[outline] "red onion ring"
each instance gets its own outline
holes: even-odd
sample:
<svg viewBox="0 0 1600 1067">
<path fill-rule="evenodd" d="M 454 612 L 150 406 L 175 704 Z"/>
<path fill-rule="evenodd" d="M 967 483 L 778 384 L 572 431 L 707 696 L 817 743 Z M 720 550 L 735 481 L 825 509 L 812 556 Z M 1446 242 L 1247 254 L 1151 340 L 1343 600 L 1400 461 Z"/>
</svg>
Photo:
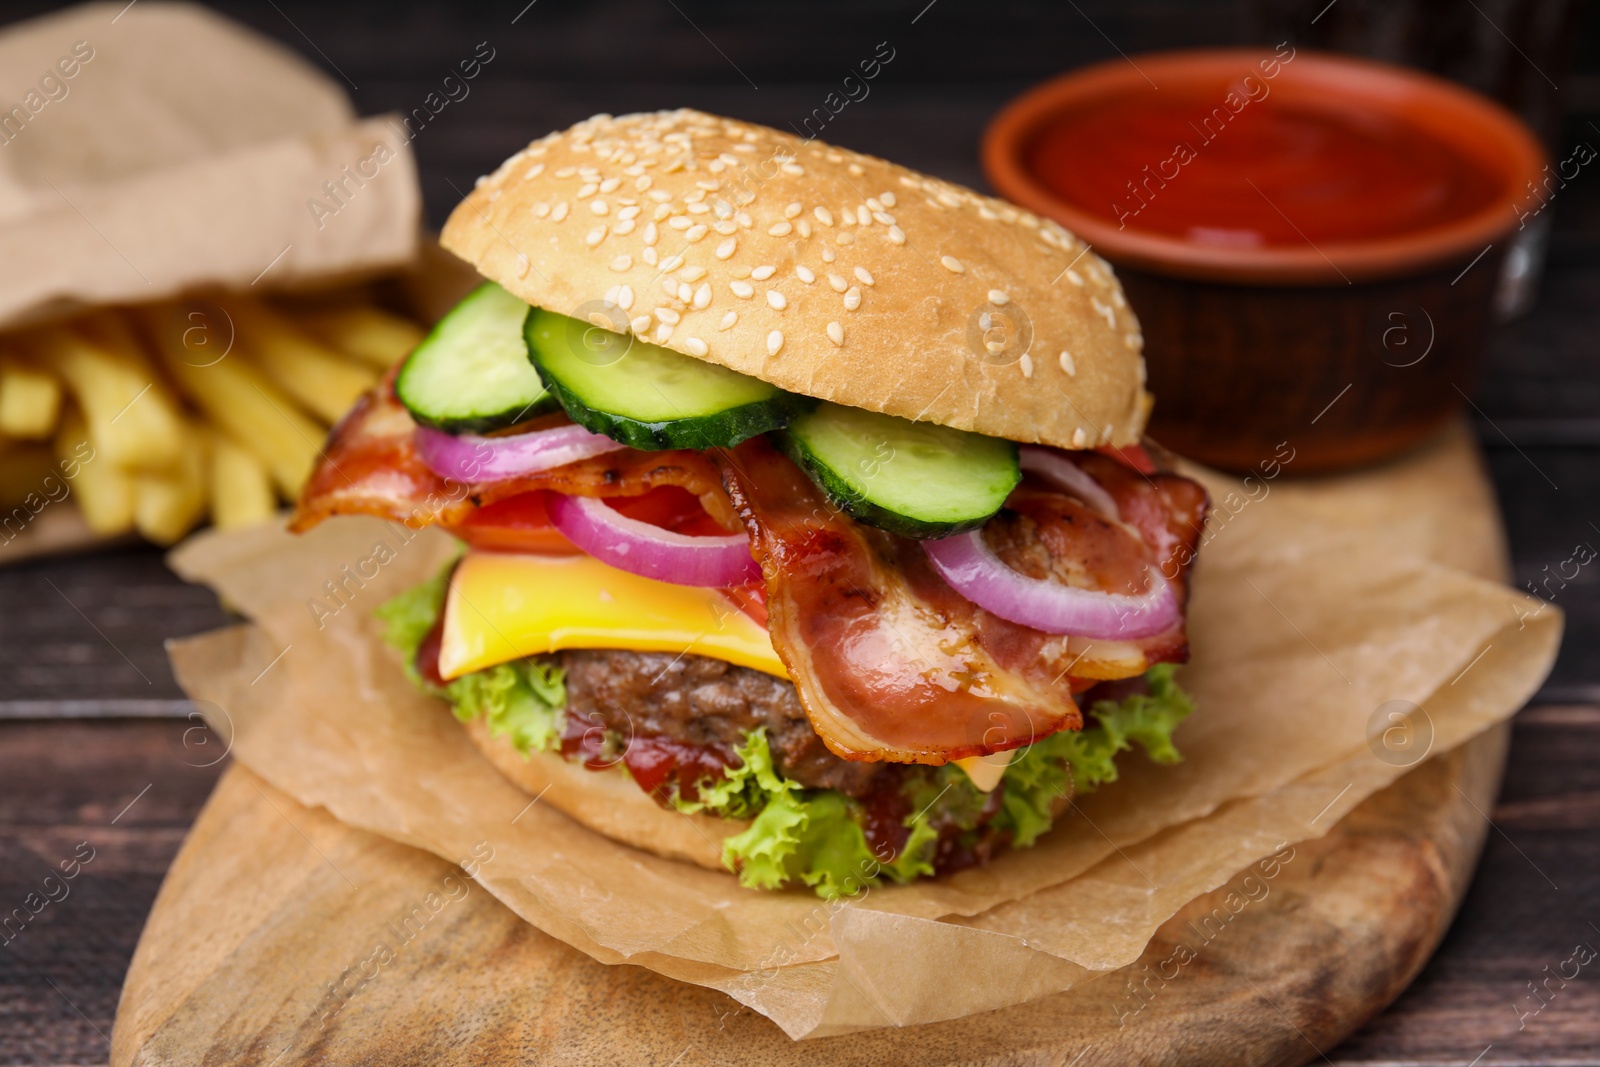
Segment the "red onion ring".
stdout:
<svg viewBox="0 0 1600 1067">
<path fill-rule="evenodd" d="M 1111 495 L 1082 468 L 1055 452 L 1036 446 L 1023 445 L 1019 450 L 1019 464 L 1022 470 L 1036 474 L 1060 488 L 1078 497 L 1092 508 L 1115 521 L 1120 521 L 1120 511 Z"/>
<path fill-rule="evenodd" d="M 607 436 L 592 433 L 579 425 L 565 425 L 501 438 L 466 434 L 453 435 L 425 426 L 416 427 L 414 438 L 421 460 L 435 473 L 442 477 L 473 484 L 497 481 L 547 470 L 627 447 Z"/>
<path fill-rule="evenodd" d="M 1148 637 L 1168 630 L 1181 616 L 1175 592 L 1156 567 L 1148 567 L 1148 591 L 1136 596 L 1086 590 L 1043 579 L 1033 579 L 1007 566 L 990 548 L 979 529 L 951 537 L 921 542 L 931 562 L 944 579 L 968 600 L 1000 618 L 1044 632 L 1110 640 Z"/>
<path fill-rule="evenodd" d="M 742 534 L 726 536 L 692 536 L 669 531 L 623 515 L 598 498 L 551 494 L 547 507 L 552 523 L 570 541 L 597 559 L 621 570 L 673 584 L 710 587 L 740 586 L 759 576 L 759 569 L 750 552 L 748 538 Z"/>
</svg>

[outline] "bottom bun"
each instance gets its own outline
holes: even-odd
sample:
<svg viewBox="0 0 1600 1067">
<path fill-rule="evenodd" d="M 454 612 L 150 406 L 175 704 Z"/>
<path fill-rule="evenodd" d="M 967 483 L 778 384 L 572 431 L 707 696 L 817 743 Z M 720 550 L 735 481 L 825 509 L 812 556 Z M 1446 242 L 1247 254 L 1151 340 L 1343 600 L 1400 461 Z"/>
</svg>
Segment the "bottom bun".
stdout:
<svg viewBox="0 0 1600 1067">
<path fill-rule="evenodd" d="M 698 814 L 687 814 L 661 807 L 635 783 L 620 763 L 615 767 L 596 771 L 554 753 L 534 752 L 524 758 L 506 738 L 493 738 L 482 716 L 465 724 L 468 735 L 501 774 L 523 790 L 549 804 L 586 827 L 612 839 L 666 858 L 688 861 L 712 870 L 726 870 L 721 859 L 723 840 L 748 828 L 749 821 Z"/>
</svg>

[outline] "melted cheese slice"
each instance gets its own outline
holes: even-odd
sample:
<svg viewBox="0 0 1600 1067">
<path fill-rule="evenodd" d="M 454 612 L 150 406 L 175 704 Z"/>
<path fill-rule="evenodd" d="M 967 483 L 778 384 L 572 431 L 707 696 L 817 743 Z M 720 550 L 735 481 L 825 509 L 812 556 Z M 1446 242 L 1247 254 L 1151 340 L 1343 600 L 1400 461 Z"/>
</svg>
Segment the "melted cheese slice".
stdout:
<svg viewBox="0 0 1600 1067">
<path fill-rule="evenodd" d="M 1007 750 L 987 755 L 959 759 L 952 761 L 965 772 L 975 787 L 985 793 L 992 792 L 999 783 L 1017 750 Z"/>
<path fill-rule="evenodd" d="M 702 655 L 788 679 L 767 631 L 716 590 L 670 584 L 621 571 L 584 554 L 565 556 L 500 553 L 469 553 L 456 568 L 446 602 L 439 662 L 440 675 L 447 680 L 515 659 L 566 649 L 605 648 Z"/>
</svg>

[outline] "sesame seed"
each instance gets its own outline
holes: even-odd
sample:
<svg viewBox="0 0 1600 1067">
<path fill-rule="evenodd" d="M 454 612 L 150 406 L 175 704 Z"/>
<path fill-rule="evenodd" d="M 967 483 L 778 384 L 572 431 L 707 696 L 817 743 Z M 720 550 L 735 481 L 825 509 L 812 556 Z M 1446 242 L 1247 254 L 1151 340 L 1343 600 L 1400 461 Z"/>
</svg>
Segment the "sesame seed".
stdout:
<svg viewBox="0 0 1600 1067">
<path fill-rule="evenodd" d="M 1023 353 L 1019 360 L 1019 364 L 1022 374 L 1025 379 L 1031 379 L 1033 373 L 1034 365 L 1031 356 L 1027 353 Z"/>
<path fill-rule="evenodd" d="M 847 169 L 852 176 L 861 176 L 864 172 L 863 168 L 858 163 L 850 163 Z"/>
<path fill-rule="evenodd" d="M 616 303 L 624 311 L 628 310 L 632 307 L 634 300 L 634 293 L 630 286 L 626 285 L 618 286 Z"/>
<path fill-rule="evenodd" d="M 627 254 L 622 254 L 613 259 L 610 266 L 613 271 L 626 271 L 632 268 L 632 257 Z"/>
<path fill-rule="evenodd" d="M 870 287 L 875 284 L 872 276 L 864 267 L 858 266 L 853 271 L 855 278 L 863 284 Z"/>
<path fill-rule="evenodd" d="M 798 202 L 793 202 L 786 206 L 784 213 L 786 218 L 792 219 L 799 215 L 803 210 L 803 205 Z"/>
<path fill-rule="evenodd" d="M 797 231 L 802 238 L 810 238 L 812 231 L 811 225 L 808 220 L 801 218 L 795 223 Z"/>
<path fill-rule="evenodd" d="M 689 228 L 694 222 L 686 215 L 679 215 L 668 218 L 668 224 L 672 229 L 681 231 Z"/>
<path fill-rule="evenodd" d="M 748 229 L 753 228 L 753 219 L 747 212 L 741 211 L 734 215 L 734 220 L 741 228 Z"/>
<path fill-rule="evenodd" d="M 792 163 L 786 163 L 780 168 L 784 174 L 792 176 L 803 176 L 805 172 L 799 165 Z"/>
<path fill-rule="evenodd" d="M 653 179 L 647 175 L 636 178 L 634 185 L 635 189 L 642 192 L 649 190 L 653 183 Z"/>
<path fill-rule="evenodd" d="M 1115 329 L 1116 325 L 1115 312 L 1111 307 L 1103 302 L 1096 296 L 1091 296 L 1091 304 L 1096 312 L 1105 318 L 1110 328 Z"/>
<path fill-rule="evenodd" d="M 659 344 L 663 344 L 670 339 L 674 331 L 674 326 L 667 324 L 662 324 L 656 329 L 655 343 Z"/>
<path fill-rule="evenodd" d="M 580 189 L 577 195 L 579 199 L 586 199 L 596 193 L 598 189 L 598 185 L 592 181 L 583 185 Z"/>
<path fill-rule="evenodd" d="M 803 265 L 797 265 L 795 269 L 796 275 L 805 283 L 810 284 L 815 281 L 815 274 L 807 267 Z"/>
<path fill-rule="evenodd" d="M 769 265 L 760 265 L 751 271 L 750 276 L 758 281 L 764 281 L 771 277 L 775 272 L 775 266 Z"/>
<path fill-rule="evenodd" d="M 830 248 L 824 247 L 822 250 L 822 258 L 824 262 L 831 263 L 835 261 L 836 257 L 836 253 Z"/>
<path fill-rule="evenodd" d="M 737 225 L 730 219 L 724 219 L 715 223 L 713 227 L 718 234 L 726 236 L 735 233 L 737 229 Z"/>
<path fill-rule="evenodd" d="M 896 245 L 902 245 L 906 243 L 906 238 L 904 232 L 897 226 L 889 226 L 888 235 L 891 242 Z"/>
<path fill-rule="evenodd" d="M 565 166 L 555 171 L 553 175 L 557 178 L 567 178 L 576 174 L 576 168 L 573 166 Z"/>
<path fill-rule="evenodd" d="M 861 291 L 859 287 L 851 286 L 844 295 L 843 299 L 844 305 L 847 310 L 854 311 L 860 306 L 861 300 Z"/>
<path fill-rule="evenodd" d="M 885 212 L 878 211 L 873 213 L 872 218 L 876 221 L 884 225 L 894 225 L 896 221 L 893 216 Z"/>
<path fill-rule="evenodd" d="M 825 207 L 819 206 L 814 209 L 813 213 L 816 219 L 824 225 L 830 227 L 834 225 L 834 219 L 832 213 Z"/>
<path fill-rule="evenodd" d="M 634 333 L 641 334 L 645 333 L 650 327 L 652 319 L 647 315 L 641 315 L 631 319 L 630 326 Z"/>
<path fill-rule="evenodd" d="M 1071 440 L 1073 447 L 1081 449 L 1085 447 L 1087 443 L 1087 436 L 1082 428 L 1081 427 L 1074 429 Z"/>
<path fill-rule="evenodd" d="M 647 194 L 651 200 L 655 202 L 659 205 L 664 204 L 672 199 L 671 194 L 664 190 L 657 190 L 651 189 Z"/>
<path fill-rule="evenodd" d="M 628 219 L 617 223 L 613 228 L 612 232 L 618 235 L 626 235 L 631 233 L 634 229 L 636 225 L 636 221 L 632 219 Z"/>
<path fill-rule="evenodd" d="M 550 208 L 547 203 L 541 202 L 534 206 L 532 212 L 536 218 L 544 219 L 550 214 Z"/>
<path fill-rule="evenodd" d="M 1073 269 L 1068 268 L 1065 273 L 1071 283 L 1078 287 L 1083 287 L 1085 283 L 1081 275 Z"/>
<path fill-rule="evenodd" d="M 725 331 L 731 328 L 737 321 L 737 313 L 733 311 L 729 311 L 724 316 L 717 327 L 719 331 Z"/>
<path fill-rule="evenodd" d="M 836 321 L 830 321 L 826 327 L 826 334 L 835 346 L 842 346 L 844 342 L 844 332 L 842 326 Z"/>
<path fill-rule="evenodd" d="M 709 283 L 702 283 L 693 295 L 692 304 L 693 309 L 700 310 L 706 308 L 711 303 L 712 297 L 712 290 Z"/>
<path fill-rule="evenodd" d="M 698 265 L 692 265 L 683 269 L 680 273 L 680 277 L 684 281 L 692 283 L 699 280 L 707 273 L 705 268 Z"/>
<path fill-rule="evenodd" d="M 990 302 L 998 306 L 1003 306 L 1009 302 L 1008 294 L 1003 291 L 995 289 L 990 289 L 987 295 Z"/>
<path fill-rule="evenodd" d="M 829 284 L 836 292 L 842 293 L 849 287 L 848 283 L 844 277 L 835 273 L 830 272 L 827 276 Z"/>
<path fill-rule="evenodd" d="M 706 355 L 708 351 L 708 346 L 704 341 L 696 337 L 690 337 L 685 339 L 684 346 L 691 354 L 702 357 Z"/>
<path fill-rule="evenodd" d="M 692 290 L 689 284 L 685 283 L 680 283 L 675 290 L 674 295 L 681 303 L 688 304 L 692 299 Z"/>
<path fill-rule="evenodd" d="M 678 312 L 668 307 L 658 307 L 652 310 L 654 315 L 659 322 L 671 325 L 680 322 L 680 316 Z"/>
<path fill-rule="evenodd" d="M 952 256 L 944 255 L 940 261 L 944 267 L 954 273 L 960 273 L 964 272 L 965 268 L 961 261 Z"/>
<path fill-rule="evenodd" d="M 635 218 L 643 210 L 639 205 L 632 205 L 622 208 L 618 213 L 618 218 L 622 220 L 627 220 Z"/>
<path fill-rule="evenodd" d="M 525 254 L 519 253 L 516 259 L 516 273 L 519 278 L 525 277 L 528 273 L 530 269 L 530 262 L 528 258 Z"/>
<path fill-rule="evenodd" d="M 874 212 L 882 211 L 883 207 L 882 202 L 875 197 L 868 196 L 865 201 L 868 208 Z"/>
<path fill-rule="evenodd" d="M 854 235 L 849 232 L 842 232 L 837 235 L 836 243 L 841 246 L 853 243 L 854 239 Z"/>
<path fill-rule="evenodd" d="M 679 255 L 674 255 L 662 260 L 660 264 L 660 270 L 664 272 L 670 272 L 675 271 L 683 265 L 684 261 L 683 257 Z"/>
<path fill-rule="evenodd" d="M 960 202 L 958 198 L 948 191 L 942 191 L 937 194 L 937 198 L 940 203 L 946 207 L 951 208 L 956 208 L 960 206 Z"/>
<path fill-rule="evenodd" d="M 872 217 L 864 205 L 858 205 L 856 212 L 856 219 L 859 225 L 865 227 L 871 225 Z"/>
<path fill-rule="evenodd" d="M 720 260 L 725 260 L 733 255 L 737 247 L 735 239 L 730 237 L 719 244 L 715 251 L 716 257 Z"/>
<path fill-rule="evenodd" d="M 767 349 L 770 355 L 776 355 L 781 349 L 784 343 L 784 337 L 781 331 L 777 330 L 772 330 L 767 337 Z"/>
<path fill-rule="evenodd" d="M 895 194 L 891 191 L 887 191 L 881 194 L 879 198 L 884 205 L 889 208 L 895 207 L 897 202 Z"/>
<path fill-rule="evenodd" d="M 767 290 L 766 298 L 769 306 L 775 310 L 783 310 L 786 306 L 786 300 L 782 293 L 775 289 Z"/>
<path fill-rule="evenodd" d="M 652 246 L 657 242 L 659 232 L 655 222 L 651 221 L 646 223 L 645 227 L 642 233 L 643 242 L 648 246 Z"/>
<path fill-rule="evenodd" d="M 593 248 L 603 241 L 608 232 L 605 224 L 600 224 L 589 231 L 585 238 L 585 242 L 587 246 Z"/>
<path fill-rule="evenodd" d="M 1070 376 L 1075 375 L 1076 371 L 1075 362 L 1070 352 L 1063 350 L 1058 357 L 1059 363 L 1064 372 Z"/>
<path fill-rule="evenodd" d="M 743 299 L 747 299 L 753 296 L 754 292 L 754 288 L 747 282 L 737 280 L 729 283 L 730 290 L 737 296 Z"/>
<path fill-rule="evenodd" d="M 646 246 L 641 254 L 641 257 L 645 263 L 652 266 L 656 266 L 658 261 L 658 257 L 654 247 Z"/>
<path fill-rule="evenodd" d="M 545 169 L 545 164 L 541 162 L 536 164 L 527 171 L 524 176 L 524 180 L 529 180 L 537 177 L 543 173 Z"/>
<path fill-rule="evenodd" d="M 686 240 L 691 243 L 695 243 L 702 239 L 707 233 L 709 228 L 704 225 L 696 225 L 689 228 L 684 235 Z"/>
<path fill-rule="evenodd" d="M 786 236 L 793 231 L 793 226 L 788 222 L 781 222 L 769 227 L 767 232 L 771 236 L 779 237 Z"/>
<path fill-rule="evenodd" d="M 609 210 L 609 204 L 605 201 L 600 199 L 596 199 L 590 204 L 592 213 L 596 215 L 603 215 L 607 214 Z"/>
<path fill-rule="evenodd" d="M 561 201 L 556 204 L 551 213 L 550 218 L 555 222 L 559 222 L 565 219 L 568 213 L 568 205 L 566 201 Z"/>
</svg>

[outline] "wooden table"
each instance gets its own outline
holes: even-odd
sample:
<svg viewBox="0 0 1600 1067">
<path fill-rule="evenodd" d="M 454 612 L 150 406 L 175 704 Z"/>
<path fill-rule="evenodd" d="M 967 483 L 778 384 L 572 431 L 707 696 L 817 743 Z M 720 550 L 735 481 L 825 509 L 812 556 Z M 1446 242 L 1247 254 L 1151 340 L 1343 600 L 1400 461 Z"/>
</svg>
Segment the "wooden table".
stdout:
<svg viewBox="0 0 1600 1067">
<path fill-rule="evenodd" d="M 801 120 L 882 40 L 896 51 L 864 98 L 832 119 L 823 136 L 978 186 L 975 144 L 986 117 L 1019 88 L 1066 67 L 1126 51 L 1251 39 L 1233 3 L 1037 4 L 1004 16 L 986 5 L 833 2 L 808 9 L 684 2 L 529 6 L 512 25 L 523 0 L 490 8 L 284 2 L 274 6 L 219 5 L 348 82 L 363 113 L 416 108 L 451 67 L 485 40 L 496 52 L 466 98 L 448 106 L 416 139 L 430 219 L 436 225 L 472 179 L 534 135 L 594 113 L 686 104 L 784 126 Z M 162 875 L 225 762 L 193 722 L 166 665 L 161 640 L 218 626 L 228 618 L 208 591 L 182 586 L 151 549 L 130 546 L 83 557 L 0 569 L 0 894 L 0 917 L 35 893 L 57 895 L 19 930 L 0 933 L 0 1064 L 103 1064 L 123 974 Z M 1328 1058 L 1337 1063 L 1600 1063 L 1600 960 L 1537 1003 L 1528 989 L 1558 968 L 1580 941 L 1600 948 L 1600 569 L 1589 568 L 1555 597 L 1568 619 L 1568 638 L 1552 679 L 1515 724 L 1509 769 L 1478 878 L 1442 948 L 1410 991 Z M 1475 394 L 1478 428 L 1505 511 L 1518 583 L 1538 581 L 1583 542 L 1600 546 L 1600 362 L 1593 345 L 1600 298 L 1600 178 L 1586 171 L 1559 194 L 1552 258 L 1538 309 L 1496 335 L 1488 375 Z M 60 861 L 89 855 L 65 887 L 44 881 Z M 1583 112 L 1570 119 L 1562 144 L 1595 137 Z M 0 2 L 0 22 L 45 6 Z M 1569 97 L 1585 105 L 1584 82 Z"/>
</svg>

